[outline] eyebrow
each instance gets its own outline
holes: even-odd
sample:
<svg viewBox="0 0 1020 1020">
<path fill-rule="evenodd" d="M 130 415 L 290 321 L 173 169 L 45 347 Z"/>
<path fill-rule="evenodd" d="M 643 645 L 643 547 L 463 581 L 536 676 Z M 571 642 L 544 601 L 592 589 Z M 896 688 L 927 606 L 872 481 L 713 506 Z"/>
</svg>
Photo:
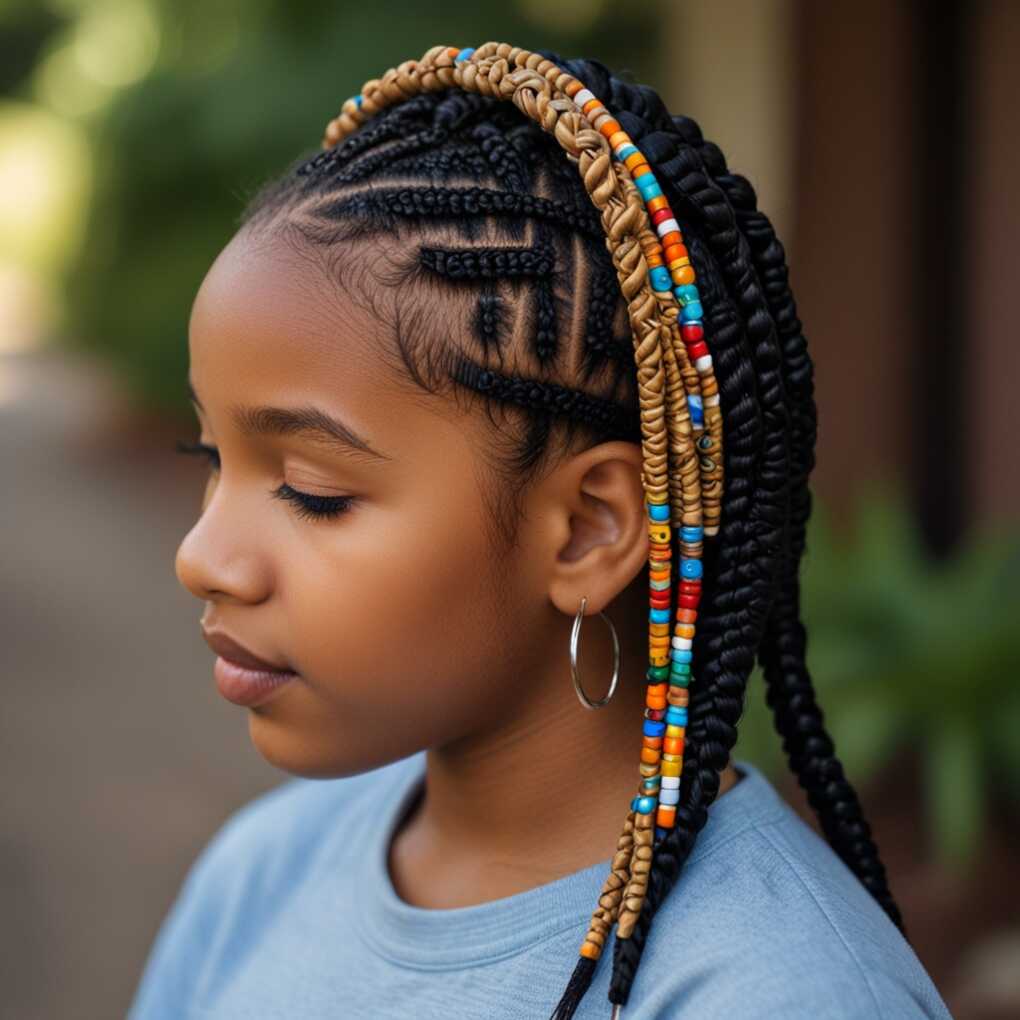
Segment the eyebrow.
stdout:
<svg viewBox="0 0 1020 1020">
<path fill-rule="evenodd" d="M 301 435 L 347 455 L 360 455 L 372 460 L 388 461 L 392 458 L 376 450 L 350 426 L 319 408 L 311 405 L 295 408 L 264 406 L 235 406 L 230 408 L 230 415 L 237 428 L 246 435 L 270 436 L 279 435 Z M 195 392 L 193 385 L 189 379 L 188 386 L 191 399 L 200 410 L 204 409 Z"/>
</svg>

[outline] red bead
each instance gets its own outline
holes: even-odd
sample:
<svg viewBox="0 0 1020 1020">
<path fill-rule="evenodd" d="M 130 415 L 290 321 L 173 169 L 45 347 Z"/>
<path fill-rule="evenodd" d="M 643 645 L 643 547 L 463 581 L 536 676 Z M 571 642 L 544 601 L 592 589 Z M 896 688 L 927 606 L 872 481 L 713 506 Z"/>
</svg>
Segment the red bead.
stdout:
<svg viewBox="0 0 1020 1020">
<path fill-rule="evenodd" d="M 703 341 L 697 341 L 688 345 L 687 348 L 688 353 L 692 359 L 696 359 L 704 355 L 709 353 L 707 346 Z"/>
<path fill-rule="evenodd" d="M 692 609 L 696 609 L 700 600 L 700 595 L 696 595 L 680 594 L 678 601 L 680 607 Z"/>
<path fill-rule="evenodd" d="M 679 589 L 683 592 L 688 593 L 700 592 L 701 588 L 701 584 L 700 580 L 691 580 L 685 579 L 680 581 Z"/>
<path fill-rule="evenodd" d="M 662 222 L 673 217 L 672 211 L 667 207 L 665 208 L 656 210 L 651 216 L 651 221 L 653 225 L 657 225 Z"/>
<path fill-rule="evenodd" d="M 681 326 L 681 333 L 684 340 L 689 343 L 703 339 L 704 334 L 703 325 L 691 323 L 686 323 Z"/>
</svg>

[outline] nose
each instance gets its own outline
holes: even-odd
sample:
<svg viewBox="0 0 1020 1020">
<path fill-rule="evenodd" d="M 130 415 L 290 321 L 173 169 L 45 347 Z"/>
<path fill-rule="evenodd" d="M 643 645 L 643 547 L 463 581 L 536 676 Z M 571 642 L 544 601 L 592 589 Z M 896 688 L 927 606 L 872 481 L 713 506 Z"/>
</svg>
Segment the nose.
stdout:
<svg viewBox="0 0 1020 1020">
<path fill-rule="evenodd" d="M 257 519 L 250 506 L 243 507 L 239 495 L 233 502 L 225 486 L 220 482 L 214 488 L 212 495 L 204 500 L 201 516 L 179 545 L 175 559 L 175 571 L 180 584 L 202 601 L 221 600 L 250 604 L 256 604 L 268 598 L 271 590 L 271 568 L 265 552 L 265 537 L 260 535 Z"/>
</svg>

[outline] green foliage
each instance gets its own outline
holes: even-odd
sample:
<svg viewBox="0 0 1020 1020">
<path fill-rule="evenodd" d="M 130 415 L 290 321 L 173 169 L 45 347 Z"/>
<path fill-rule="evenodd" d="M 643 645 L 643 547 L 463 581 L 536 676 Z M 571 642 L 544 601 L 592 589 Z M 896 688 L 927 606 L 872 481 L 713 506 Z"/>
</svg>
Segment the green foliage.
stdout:
<svg viewBox="0 0 1020 1020">
<path fill-rule="evenodd" d="M 802 614 L 808 634 L 807 661 L 836 751 L 853 783 L 864 782 L 907 745 L 922 758 L 929 833 L 938 856 L 948 865 L 962 866 L 974 855 L 993 793 L 1012 798 L 1020 788 L 1020 541 L 1016 536 L 971 535 L 950 561 L 934 562 L 925 556 L 903 501 L 875 488 L 862 499 L 851 538 L 837 540 L 817 502 L 809 525 L 802 579 Z M 757 668 L 750 683 L 747 711 L 741 723 L 739 751 L 775 775 L 787 766 L 764 699 L 764 681 Z"/>
<path fill-rule="evenodd" d="M 229 0 L 215 4 L 164 0 L 161 5 L 161 55 L 150 74 L 121 91 L 89 130 L 97 155 L 97 184 L 86 245 L 66 276 L 72 340 L 109 358 L 126 377 L 139 402 L 153 409 L 186 410 L 188 311 L 206 270 L 234 232 L 244 202 L 268 177 L 277 175 L 295 158 L 318 151 L 325 124 L 364 81 L 442 41 L 466 46 L 495 38 L 572 55 L 595 56 L 613 65 L 653 75 L 646 46 L 651 13 L 590 4 L 598 14 L 583 33 L 529 21 L 513 3 L 495 11 L 465 0 L 427 6 L 405 0 L 380 5 L 345 3 L 307 5 Z"/>
</svg>

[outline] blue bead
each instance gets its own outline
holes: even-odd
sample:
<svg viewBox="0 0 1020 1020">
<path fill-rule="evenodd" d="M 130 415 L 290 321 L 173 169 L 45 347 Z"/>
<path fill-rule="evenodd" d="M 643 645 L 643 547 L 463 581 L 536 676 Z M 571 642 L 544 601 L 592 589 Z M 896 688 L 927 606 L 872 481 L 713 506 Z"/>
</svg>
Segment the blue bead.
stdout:
<svg viewBox="0 0 1020 1020">
<path fill-rule="evenodd" d="M 475 48 L 469 47 L 461 50 L 455 58 L 455 63 L 466 61 L 475 52 Z"/>
<path fill-rule="evenodd" d="M 686 304 L 681 311 L 681 320 L 684 322 L 690 322 L 696 320 L 701 320 L 703 316 L 703 310 L 700 301 L 696 301 Z"/>
<path fill-rule="evenodd" d="M 692 408 L 695 407 L 700 411 L 703 406 L 702 397 L 699 395 L 688 395 L 688 403 Z"/>
<path fill-rule="evenodd" d="M 359 94 L 354 97 L 354 101 L 357 107 L 360 108 L 363 102 L 363 94 Z"/>
<path fill-rule="evenodd" d="M 702 577 L 702 562 L 698 559 L 681 557 L 681 573 L 683 577 L 693 579 Z"/>
<path fill-rule="evenodd" d="M 656 826 L 655 829 L 655 838 L 658 840 L 665 838 L 668 834 L 670 830 L 667 828 Z"/>
<path fill-rule="evenodd" d="M 701 426 L 704 424 L 704 420 L 702 412 L 700 408 L 695 408 L 691 407 L 691 418 L 693 426 Z"/>
<path fill-rule="evenodd" d="M 655 737 L 662 736 L 665 731 L 666 725 L 662 720 L 645 719 L 643 722 L 643 734 L 646 736 Z"/>
<path fill-rule="evenodd" d="M 668 269 L 663 266 L 659 266 L 652 268 L 649 272 L 649 279 L 654 290 L 659 291 L 669 291 L 672 286 L 671 278 Z"/>
<path fill-rule="evenodd" d="M 639 152 L 636 146 L 628 143 L 620 149 L 616 156 L 619 161 L 623 162 L 632 155 Z"/>
<path fill-rule="evenodd" d="M 670 657 L 674 662 L 688 663 L 692 661 L 692 651 L 689 649 L 672 649 Z"/>
<path fill-rule="evenodd" d="M 657 793 L 661 784 L 661 776 L 654 776 L 643 780 L 642 785 L 643 789 Z"/>
<path fill-rule="evenodd" d="M 642 814 L 650 814 L 657 807 L 657 798 L 647 797 L 636 797 L 635 810 Z"/>
<path fill-rule="evenodd" d="M 670 623 L 670 611 L 666 609 L 651 608 L 649 612 L 649 621 L 655 623 Z"/>
<path fill-rule="evenodd" d="M 670 512 L 670 508 L 668 504 L 648 504 L 649 516 L 652 521 L 665 521 L 669 520 Z"/>
<path fill-rule="evenodd" d="M 671 706 L 667 708 L 666 721 L 669 725 L 687 726 L 687 707 Z"/>
<path fill-rule="evenodd" d="M 662 192 L 660 187 L 652 174 L 648 173 L 641 176 L 636 181 L 639 191 L 646 202 L 652 198 L 662 195 Z"/>
<path fill-rule="evenodd" d="M 696 542 L 701 540 L 703 536 L 703 527 L 699 526 L 682 526 L 681 531 L 681 538 L 686 541 L 692 542 Z"/>
<path fill-rule="evenodd" d="M 696 285 L 692 284 L 678 285 L 674 290 L 675 296 L 684 304 L 694 301 L 700 301 L 700 296 Z"/>
</svg>

